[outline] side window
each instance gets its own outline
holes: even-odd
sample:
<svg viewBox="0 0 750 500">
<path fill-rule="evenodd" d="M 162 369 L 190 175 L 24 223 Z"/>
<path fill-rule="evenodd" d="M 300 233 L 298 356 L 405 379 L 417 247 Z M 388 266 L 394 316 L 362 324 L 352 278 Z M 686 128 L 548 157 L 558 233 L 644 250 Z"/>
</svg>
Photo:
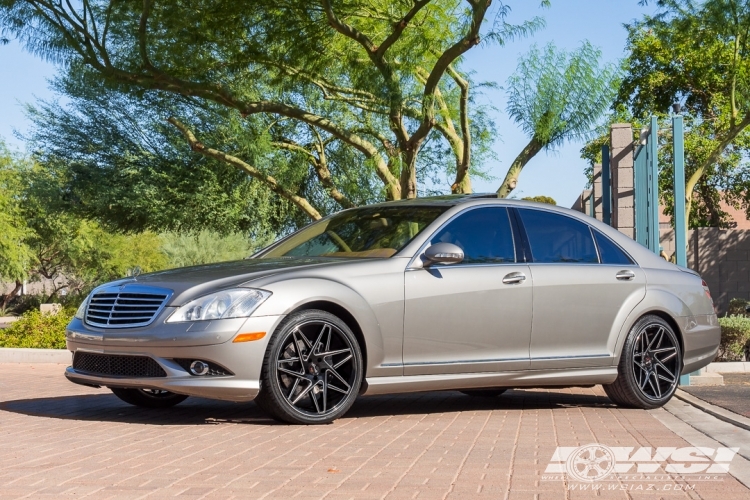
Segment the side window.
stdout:
<svg viewBox="0 0 750 500">
<path fill-rule="evenodd" d="M 519 209 L 520 216 L 527 234 L 534 263 L 599 263 L 595 245 L 588 225 L 569 217 L 541 210 Z"/>
<path fill-rule="evenodd" d="M 622 265 L 630 265 L 634 264 L 632 260 L 616 245 L 611 240 L 594 229 L 595 240 L 599 250 L 601 261 L 603 264 Z"/>
<path fill-rule="evenodd" d="M 447 225 L 436 233 L 429 243 L 434 244 L 443 242 L 458 245 L 464 252 L 464 263 L 504 263 L 515 262 L 515 250 L 509 216 L 507 209 L 500 207 L 490 207 L 470 210 L 458 216 Z"/>
</svg>

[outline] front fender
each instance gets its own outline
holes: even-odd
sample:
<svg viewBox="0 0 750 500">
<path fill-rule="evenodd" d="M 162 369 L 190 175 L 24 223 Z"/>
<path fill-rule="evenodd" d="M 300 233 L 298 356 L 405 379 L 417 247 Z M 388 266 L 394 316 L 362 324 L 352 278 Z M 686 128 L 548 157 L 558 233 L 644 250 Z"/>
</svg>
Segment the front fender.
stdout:
<svg viewBox="0 0 750 500">
<path fill-rule="evenodd" d="M 348 311 L 359 325 L 365 340 L 367 353 L 367 362 L 366 373 L 371 376 L 384 362 L 385 352 L 381 328 L 376 316 L 369 304 L 361 295 L 351 288 L 343 284 L 323 278 L 300 278 L 263 285 L 263 288 L 274 293 L 255 311 L 254 316 L 271 315 L 287 315 L 307 304 L 322 301 L 333 303 Z"/>
</svg>

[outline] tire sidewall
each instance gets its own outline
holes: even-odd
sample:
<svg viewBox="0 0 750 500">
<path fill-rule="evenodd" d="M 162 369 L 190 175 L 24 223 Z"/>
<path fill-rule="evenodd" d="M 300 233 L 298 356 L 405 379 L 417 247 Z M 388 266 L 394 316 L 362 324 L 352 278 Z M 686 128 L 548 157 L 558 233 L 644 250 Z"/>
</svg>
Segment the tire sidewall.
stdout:
<svg viewBox="0 0 750 500">
<path fill-rule="evenodd" d="M 344 415 L 351 407 L 356 399 L 363 380 L 363 359 L 360 347 L 356 337 L 346 323 L 336 316 L 325 311 L 317 310 L 305 310 L 290 315 L 277 329 L 269 343 L 263 366 L 262 385 L 260 396 L 263 400 L 261 407 L 271 411 L 277 417 L 288 422 L 298 424 L 326 424 Z M 282 393 L 277 380 L 276 361 L 285 345 L 284 341 L 291 330 L 301 325 L 316 321 L 324 321 L 332 324 L 344 334 L 352 348 L 355 377 L 352 385 L 354 389 L 345 399 L 334 412 L 321 416 L 309 415 L 298 411 L 287 401 L 286 396 Z"/>
</svg>

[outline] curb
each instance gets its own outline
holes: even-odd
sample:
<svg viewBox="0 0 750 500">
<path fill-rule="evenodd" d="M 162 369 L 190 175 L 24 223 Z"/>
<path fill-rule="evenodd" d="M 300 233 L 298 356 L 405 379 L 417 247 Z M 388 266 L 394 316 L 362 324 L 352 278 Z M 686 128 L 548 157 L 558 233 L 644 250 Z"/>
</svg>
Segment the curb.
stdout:
<svg viewBox="0 0 750 500">
<path fill-rule="evenodd" d="M 707 402 L 693 396 L 682 390 L 678 389 L 674 394 L 678 399 L 695 407 L 702 411 L 711 415 L 723 421 L 746 430 L 750 430 L 750 418 L 748 418 Z"/>
<path fill-rule="evenodd" d="M 22 348 L 0 348 L 0 363 L 53 363 L 70 365 L 72 361 L 72 357 L 71 352 L 64 349 L 44 349 Z"/>
</svg>

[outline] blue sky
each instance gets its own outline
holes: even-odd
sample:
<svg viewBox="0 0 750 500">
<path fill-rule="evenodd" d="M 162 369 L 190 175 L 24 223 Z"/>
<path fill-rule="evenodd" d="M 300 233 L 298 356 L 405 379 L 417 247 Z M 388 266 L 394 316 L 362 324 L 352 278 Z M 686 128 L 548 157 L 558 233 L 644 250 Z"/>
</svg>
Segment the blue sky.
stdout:
<svg viewBox="0 0 750 500">
<path fill-rule="evenodd" d="M 552 0 L 551 8 L 539 9 L 539 0 L 508 0 L 512 10 L 507 20 L 512 23 L 519 23 L 534 16 L 543 16 L 547 26 L 531 38 L 514 41 L 502 47 L 494 45 L 481 46 L 471 51 L 466 60 L 467 68 L 474 71 L 473 78 L 477 81 L 492 81 L 502 86 L 516 66 L 517 60 L 533 44 L 544 45 L 552 40 L 559 48 L 574 49 L 586 39 L 602 50 L 604 61 L 617 61 L 624 56 L 625 31 L 622 25 L 654 11 L 654 6 L 641 7 L 638 0 Z M 52 96 L 46 81 L 56 73 L 54 66 L 24 51 L 16 41 L 0 47 L 0 135 L 13 149 L 24 150 L 24 144 L 14 136 L 14 131 L 24 132 L 28 125 L 21 104 Z M 561 206 L 571 206 L 586 182 L 583 172 L 585 165 L 579 154 L 582 142 L 574 142 L 563 146 L 554 152 L 538 154 L 525 168 L 514 195 L 523 196 L 546 195 L 554 197 Z M 474 190 L 478 192 L 495 191 L 504 176 L 508 166 L 528 140 L 520 129 L 506 117 L 504 91 L 498 90 L 485 90 L 483 99 L 498 108 L 495 115 L 499 136 L 494 147 L 498 159 L 487 166 L 497 179 L 489 182 L 474 180 Z"/>
</svg>

